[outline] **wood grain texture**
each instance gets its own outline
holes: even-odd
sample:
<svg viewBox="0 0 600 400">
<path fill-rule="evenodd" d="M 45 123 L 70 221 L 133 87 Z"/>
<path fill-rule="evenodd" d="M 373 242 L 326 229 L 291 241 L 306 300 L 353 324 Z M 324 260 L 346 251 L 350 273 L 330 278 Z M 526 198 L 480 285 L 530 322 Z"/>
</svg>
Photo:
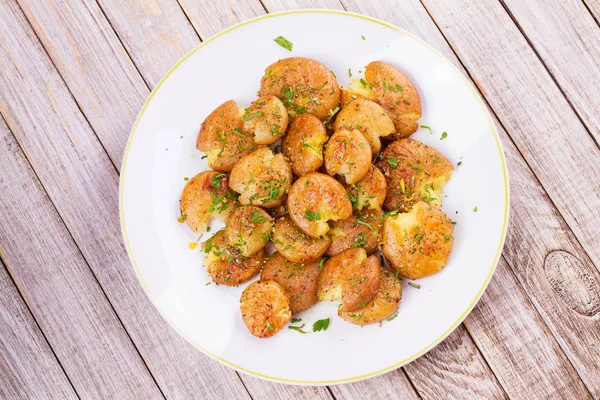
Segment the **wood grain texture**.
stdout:
<svg viewBox="0 0 600 400">
<path fill-rule="evenodd" d="M 511 399 L 530 399 L 534 398 L 555 399 L 575 398 L 580 400 L 592 397 L 555 341 L 517 281 L 503 258 L 499 263 L 497 272 L 477 307 L 467 318 L 467 326 L 478 333 L 474 335 L 480 348 L 491 360 L 509 353 L 510 373 L 520 378 L 516 380 L 500 372 L 498 376 Z M 506 304 L 499 313 L 498 305 L 503 303 Z M 540 338 L 550 338 L 550 340 L 540 340 Z M 514 385 L 515 381 L 523 384 Z M 550 364 L 554 368 L 546 368 Z M 490 363 L 493 370 L 494 364 Z"/>
<path fill-rule="evenodd" d="M 138 347 L 164 393 L 170 397 L 191 397 L 201 393 L 204 398 L 241 398 L 246 392 L 235 372 L 217 363 L 209 362 L 207 357 L 195 349 L 169 327 L 147 299 L 133 273 L 121 239 L 118 212 L 118 175 L 106 154 L 61 79 L 25 22 L 16 5 L 3 0 L 3 12 L 0 27 L 0 86 L 4 89 L 0 97 L 0 109 L 20 143 L 80 249 L 101 283 L 131 337 Z M 22 224 L 23 234 L 29 234 L 34 226 Z M 23 255 L 29 257 L 29 264 L 36 265 L 37 261 L 33 253 Z M 59 220 L 45 228 L 55 230 Z M 67 257 L 66 262 L 75 262 Z"/>
<path fill-rule="evenodd" d="M 496 121 L 504 147 L 511 177 L 511 223 L 508 230 L 504 253 L 508 261 L 516 272 L 522 285 L 565 352 L 587 384 L 598 379 L 598 346 L 592 344 L 597 340 L 598 320 L 582 318 L 573 314 L 569 308 L 557 307 L 562 302 L 549 285 L 544 284 L 547 280 L 543 267 L 546 254 L 556 249 L 567 249 L 591 265 L 580 245 L 558 212 L 517 149 L 500 124 Z M 381 3 L 373 2 L 367 3 L 345 0 L 346 5 L 350 10 L 360 12 L 377 17 L 385 17 L 384 13 L 388 12 L 387 20 L 424 38 L 461 70 L 463 70 L 455 55 L 419 3 L 415 2 L 404 2 L 384 8 Z M 511 378 L 510 386 L 526 385 L 527 381 L 521 380 L 520 376 L 511 373 L 511 353 L 495 354 L 494 358 L 486 357 L 497 376 L 503 376 L 505 380 Z M 499 303 L 497 312 L 507 307 L 506 303 Z M 597 279 L 597 274 L 592 268 L 589 273 Z M 549 371 L 543 373 L 553 373 L 553 365 L 548 365 Z M 478 331 L 471 329 L 472 335 L 478 335 Z M 547 342 L 549 338 L 539 339 Z"/>
<path fill-rule="evenodd" d="M 319 9 L 333 9 L 342 10 L 344 9 L 340 1 L 336 0 L 261 0 L 268 12 L 277 12 L 285 10 L 300 9 L 312 9 L 310 8 Z"/>
<path fill-rule="evenodd" d="M 120 396 L 139 399 L 162 398 L 159 390 L 93 275 L 31 169 L 13 136 L 0 127 L 0 169 L 3 173 L 0 183 L 0 208 L 3 212 L 0 222 L 0 245 L 3 261 L 19 287 L 42 330 L 78 394 L 87 398 L 115 398 Z"/>
<path fill-rule="evenodd" d="M 543 61 L 597 142 L 600 143 L 600 116 L 597 111 L 600 107 L 600 76 L 592 71 L 600 71 L 600 29 L 586 8 L 582 0 L 567 0 L 563 1 L 553 0 L 539 1 L 513 0 L 501 0 Z"/>
<path fill-rule="evenodd" d="M 402 368 L 388 373 L 362 381 L 333 386 L 329 388 L 337 400 L 346 399 L 377 400 L 383 399 L 394 400 L 412 400 L 421 398 L 416 392 Z"/>
<path fill-rule="evenodd" d="M 600 0 L 583 0 L 583 2 L 586 6 L 588 9 L 590 13 L 594 18 L 598 25 L 600 26 Z"/>
<path fill-rule="evenodd" d="M 251 395 L 253 400 L 293 399 L 332 400 L 333 398 L 325 386 L 302 386 L 277 383 L 264 380 L 248 375 L 242 373 L 241 377 L 247 390 Z"/>
<path fill-rule="evenodd" d="M 55 399 L 77 399 L 77 395 L 22 298 L 4 266 L 0 261 L 0 398 L 7 399 L 32 399 L 36 398 Z M 4 128 L 0 121 L 0 132 Z"/>
<path fill-rule="evenodd" d="M 542 64 L 501 5 L 497 1 L 475 2 L 464 0 L 449 2 L 434 0 L 423 0 L 426 6 L 467 69 L 471 71 L 494 110 L 550 197 L 598 268 L 600 268 L 600 247 L 597 240 L 597 234 L 600 230 L 600 185 L 589 184 L 600 180 L 600 151 Z M 585 196 L 581 192 L 585 187 Z"/>
</svg>

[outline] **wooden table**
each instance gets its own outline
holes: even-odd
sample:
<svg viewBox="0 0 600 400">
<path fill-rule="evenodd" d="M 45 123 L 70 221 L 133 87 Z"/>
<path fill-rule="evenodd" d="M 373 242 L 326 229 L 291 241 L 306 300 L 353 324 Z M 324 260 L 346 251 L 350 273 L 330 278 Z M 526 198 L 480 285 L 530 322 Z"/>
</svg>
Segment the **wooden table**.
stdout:
<svg viewBox="0 0 600 400">
<path fill-rule="evenodd" d="M 80 398 L 323 399 L 470 398 L 573 399 L 600 398 L 600 49 L 600 0 L 340 0 L 232 0 L 216 2 L 203 0 L 0 0 L 0 371 L 0 398 Z M 479 89 L 500 129 L 509 166 L 511 185 L 511 219 L 505 248 L 494 278 L 477 307 L 454 333 L 428 354 L 401 369 L 362 382 L 328 387 L 299 387 L 267 382 L 230 370 L 197 351 L 168 326 L 147 299 L 133 273 L 121 238 L 118 209 L 118 179 L 124 147 L 137 112 L 162 75 L 184 54 L 206 38 L 235 23 L 270 12 L 313 7 L 344 9 L 384 19 L 424 38 L 466 74 Z"/>
</svg>

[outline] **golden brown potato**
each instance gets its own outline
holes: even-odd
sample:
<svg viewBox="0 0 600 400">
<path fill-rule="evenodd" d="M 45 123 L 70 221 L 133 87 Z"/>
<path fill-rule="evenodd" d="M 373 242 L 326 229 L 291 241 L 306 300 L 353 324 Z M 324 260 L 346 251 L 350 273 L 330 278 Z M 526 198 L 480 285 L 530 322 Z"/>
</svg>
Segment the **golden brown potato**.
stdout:
<svg viewBox="0 0 600 400">
<path fill-rule="evenodd" d="M 392 143 L 382 152 L 377 165 L 385 175 L 387 183 L 387 194 L 384 205 L 386 210 L 399 210 L 404 213 L 409 210 L 415 202 L 422 200 L 440 208 L 442 201 L 442 188 L 450 178 L 453 168 L 452 164 L 438 151 L 420 142 L 410 139 L 401 139 Z"/>
<path fill-rule="evenodd" d="M 348 87 L 344 96 L 344 100 L 355 98 L 364 98 L 378 102 L 393 120 L 396 130 L 389 138 L 397 139 L 409 136 L 417 130 L 422 111 L 419 93 L 408 77 L 391 64 L 379 61 L 375 61 L 368 64 L 365 70 L 365 79 L 353 80 Z"/>
<path fill-rule="evenodd" d="M 230 172 L 236 163 L 244 156 L 252 152 L 256 147 L 251 136 L 242 132 L 242 117 L 236 102 L 233 100 L 229 100 L 218 107 L 208 116 L 202 124 L 197 139 L 197 149 L 206 153 L 208 157 L 207 161 L 210 168 L 222 172 Z"/>
<path fill-rule="evenodd" d="M 321 272 L 318 261 L 305 264 L 298 264 L 285 259 L 281 254 L 276 252 L 267 261 L 261 273 L 260 280 L 271 280 L 276 282 L 283 287 L 288 297 L 291 312 L 300 312 L 310 307 L 318 301 L 317 294 L 318 278 Z"/>
<path fill-rule="evenodd" d="M 373 153 L 378 153 L 381 149 L 381 144 L 380 137 L 385 137 L 395 132 L 395 127 L 393 121 L 384 109 L 378 104 L 372 101 L 365 99 L 356 99 L 345 105 L 337 115 L 334 126 L 334 131 L 358 129 L 369 143 Z"/>
<path fill-rule="evenodd" d="M 286 215 L 276 221 L 272 236 L 272 240 L 277 251 L 285 258 L 295 263 L 308 263 L 317 259 L 323 255 L 328 248 L 331 242 L 328 237 L 318 238 L 313 238 L 308 236 L 292 221 L 290 217 Z"/>
<path fill-rule="evenodd" d="M 358 268 L 346 277 L 342 286 L 341 302 L 343 310 L 350 311 L 363 307 L 374 298 L 379 288 L 380 284 L 381 266 L 377 256 L 370 256 L 361 262 Z"/>
<path fill-rule="evenodd" d="M 347 219 L 334 222 L 328 235 L 331 239 L 331 245 L 328 249 L 326 254 L 330 256 L 338 254 L 347 249 L 357 247 L 364 248 L 369 255 L 374 253 L 378 250 L 378 246 L 383 225 L 383 212 L 379 209 L 372 210 L 366 209 L 356 213 Z"/>
<path fill-rule="evenodd" d="M 322 122 L 316 117 L 310 114 L 301 114 L 294 118 L 287 133 L 282 140 L 281 146 L 283 154 L 290 159 L 294 174 L 301 176 L 307 173 L 317 171 L 321 166 L 323 162 L 323 145 L 327 142 L 328 138 L 326 130 Z"/>
<path fill-rule="evenodd" d="M 366 251 L 361 248 L 353 248 L 347 250 L 332 257 L 325 262 L 319 278 L 318 291 L 318 298 L 322 301 L 328 300 L 332 301 L 341 299 L 342 295 L 342 288 L 348 277 L 352 276 L 360 267 L 360 265 L 367 257 Z"/>
<path fill-rule="evenodd" d="M 225 237 L 229 244 L 238 248 L 241 255 L 245 257 L 249 257 L 254 254 L 263 249 L 269 241 L 274 223 L 270 215 L 264 210 L 258 207 L 252 206 L 241 206 L 234 211 L 228 220 L 225 230 Z"/>
<path fill-rule="evenodd" d="M 288 113 L 281 100 L 275 96 L 264 96 L 254 101 L 251 106 L 246 109 L 243 118 L 243 131 L 253 135 L 255 143 L 260 144 L 270 144 L 274 143 L 284 135 L 287 129 L 288 123 Z"/>
<path fill-rule="evenodd" d="M 380 209 L 383 205 L 386 197 L 387 189 L 387 183 L 384 175 L 378 168 L 373 165 L 371 165 L 366 175 L 358 182 L 352 185 L 345 185 L 349 198 L 352 203 L 354 209 L 358 209 L 360 210 L 365 208 L 372 209 Z"/>
<path fill-rule="evenodd" d="M 345 320 L 351 323 L 359 325 L 365 325 L 382 321 L 393 315 L 398 309 L 402 295 L 402 288 L 401 281 L 395 278 L 394 273 L 387 268 L 382 268 L 381 273 L 380 286 L 374 298 L 363 307 L 355 310 L 347 310 L 342 307 L 338 311 L 338 315 Z"/>
<path fill-rule="evenodd" d="M 329 176 L 318 173 L 309 173 L 298 179 L 292 186 L 289 191 L 287 203 L 290 217 L 302 231 L 311 237 L 318 238 L 326 234 L 329 229 L 328 221 L 332 220 L 335 221 L 348 218 L 352 213 L 352 205 L 342 185 L 334 179 Z"/>
<path fill-rule="evenodd" d="M 353 184 L 361 180 L 367 173 L 371 165 L 371 161 L 372 153 L 370 145 L 360 131 L 355 130 L 341 130 L 337 131 L 331 136 L 324 153 L 324 163 L 328 174 L 332 176 L 338 174 L 343 176 L 347 184 Z"/>
<path fill-rule="evenodd" d="M 205 171 L 195 176 L 189 180 L 184 188 L 180 201 L 180 207 L 181 221 L 185 221 L 190 228 L 195 232 L 204 232 L 211 217 L 215 217 L 222 220 L 226 221 L 229 215 L 234 211 L 237 206 L 237 194 L 232 191 L 228 188 L 228 178 L 226 174 L 213 171 Z"/>
<path fill-rule="evenodd" d="M 240 309 L 243 321 L 251 334 L 257 337 L 262 338 L 270 337 L 279 331 L 289 322 L 291 315 L 289 301 L 284 289 L 277 283 L 273 281 L 256 281 L 249 285 L 243 292 L 240 301 Z"/>
<path fill-rule="evenodd" d="M 385 220 L 383 234 L 383 253 L 392 266 L 399 271 L 400 276 L 411 279 L 416 279 L 428 276 L 439 272 L 446 264 L 454 243 L 453 226 L 451 222 L 441 210 L 424 202 L 417 202 L 409 213 L 405 213 L 390 217 Z"/>
<path fill-rule="evenodd" d="M 312 114 L 323 121 L 329 116 L 330 112 L 338 106 L 340 101 L 340 92 L 339 85 L 334 75 L 326 66 L 312 59 L 300 57 L 293 57 L 280 60 L 267 67 L 263 76 L 258 96 L 275 95 L 281 99 L 291 116 L 306 113 Z"/>
<path fill-rule="evenodd" d="M 206 253 L 204 263 L 210 276 L 216 283 L 230 286 L 234 286 L 245 282 L 251 279 L 255 274 L 259 272 L 264 262 L 266 255 L 264 249 L 250 257 L 245 257 L 240 254 L 239 248 L 228 243 L 225 236 L 225 231 L 221 230 L 213 235 L 213 236 L 202 244 L 202 250 Z"/>
<path fill-rule="evenodd" d="M 262 147 L 242 158 L 235 166 L 231 172 L 229 183 L 230 187 L 236 192 L 240 194 L 238 201 L 243 205 L 250 204 L 267 208 L 279 207 L 285 200 L 285 196 L 289 189 L 293 179 L 291 168 L 282 154 L 275 154 L 267 147 Z"/>
</svg>

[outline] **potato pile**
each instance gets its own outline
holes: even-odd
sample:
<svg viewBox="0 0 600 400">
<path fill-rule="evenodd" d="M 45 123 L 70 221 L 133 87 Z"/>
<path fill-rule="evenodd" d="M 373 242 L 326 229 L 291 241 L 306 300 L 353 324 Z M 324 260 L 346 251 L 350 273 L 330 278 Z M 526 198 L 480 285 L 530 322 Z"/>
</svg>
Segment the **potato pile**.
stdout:
<svg viewBox="0 0 600 400">
<path fill-rule="evenodd" d="M 235 100 L 229 100 L 215 109 L 203 122 L 197 138 L 197 148 L 206 154 L 210 171 L 202 172 L 187 182 L 180 201 L 181 217 L 194 232 L 204 232 L 211 217 L 225 221 L 226 227 L 204 242 L 201 247 L 206 254 L 204 262 L 213 281 L 221 285 L 235 286 L 248 281 L 260 272 L 260 279 L 250 284 L 242 294 L 240 308 L 243 320 L 251 334 L 261 338 L 273 336 L 290 321 L 292 313 L 304 311 L 320 300 L 340 301 L 338 316 L 351 323 L 363 325 L 382 321 L 397 312 L 402 295 L 401 278 L 417 279 L 439 272 L 446 264 L 454 242 L 452 223 L 440 209 L 443 189 L 453 170 L 452 164 L 437 150 L 408 137 L 417 130 L 421 111 L 419 94 L 409 78 L 391 64 L 375 60 L 366 66 L 364 77 L 353 81 L 345 88 L 340 88 L 334 73 L 313 59 L 294 57 L 277 61 L 266 68 L 256 100 L 248 108 L 239 108 Z M 271 246 L 276 250 L 272 255 L 267 254 Z"/>
</svg>

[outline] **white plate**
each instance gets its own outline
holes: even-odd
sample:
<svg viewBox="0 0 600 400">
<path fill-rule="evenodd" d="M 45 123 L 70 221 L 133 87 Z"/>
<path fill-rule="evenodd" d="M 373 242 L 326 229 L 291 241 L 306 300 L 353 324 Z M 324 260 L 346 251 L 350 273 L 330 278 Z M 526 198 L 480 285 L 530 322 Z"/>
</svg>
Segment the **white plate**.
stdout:
<svg viewBox="0 0 600 400">
<path fill-rule="evenodd" d="M 120 189 L 120 206 L 123 235 L 136 274 L 155 305 L 176 330 L 199 349 L 231 367 L 263 378 L 291 383 L 326 384 L 354 381 L 395 369 L 427 352 L 455 329 L 475 305 L 490 280 L 502 248 L 507 224 L 509 200 L 507 174 L 502 148 L 493 123 L 480 98 L 464 77 L 441 55 L 420 39 L 394 26 L 375 19 L 345 12 L 306 10 L 267 15 L 235 26 L 209 39 L 185 56 L 160 82 L 143 107 L 132 131 L 123 162 Z M 315 320 L 331 317 L 329 330 L 305 335 L 286 329 L 269 339 L 259 339 L 249 335 L 239 313 L 239 297 L 246 284 L 236 288 L 205 284 L 211 280 L 202 264 L 203 252 L 188 249 L 188 243 L 199 239 L 186 226 L 177 222 L 179 214 L 178 202 L 185 180 L 208 168 L 195 146 L 199 124 L 215 107 L 232 98 L 244 107 L 254 100 L 264 68 L 276 60 L 291 56 L 305 56 L 321 61 L 335 72 L 341 85 L 348 83 L 348 68 L 355 78 L 369 61 L 380 60 L 390 62 L 408 73 L 420 91 L 423 108 L 422 124 L 431 126 L 433 134 L 422 128 L 413 137 L 439 150 L 455 164 L 462 160 L 446 187 L 443 210 L 456 222 L 455 245 L 448 264 L 440 274 L 419 281 L 421 290 L 405 285 L 398 317 L 391 321 L 360 328 L 338 318 L 335 303 L 321 303 L 300 315 L 309 330 Z M 281 34 L 294 44 L 291 54 L 272 40 Z M 449 136 L 440 140 L 443 131 Z"/>
</svg>

